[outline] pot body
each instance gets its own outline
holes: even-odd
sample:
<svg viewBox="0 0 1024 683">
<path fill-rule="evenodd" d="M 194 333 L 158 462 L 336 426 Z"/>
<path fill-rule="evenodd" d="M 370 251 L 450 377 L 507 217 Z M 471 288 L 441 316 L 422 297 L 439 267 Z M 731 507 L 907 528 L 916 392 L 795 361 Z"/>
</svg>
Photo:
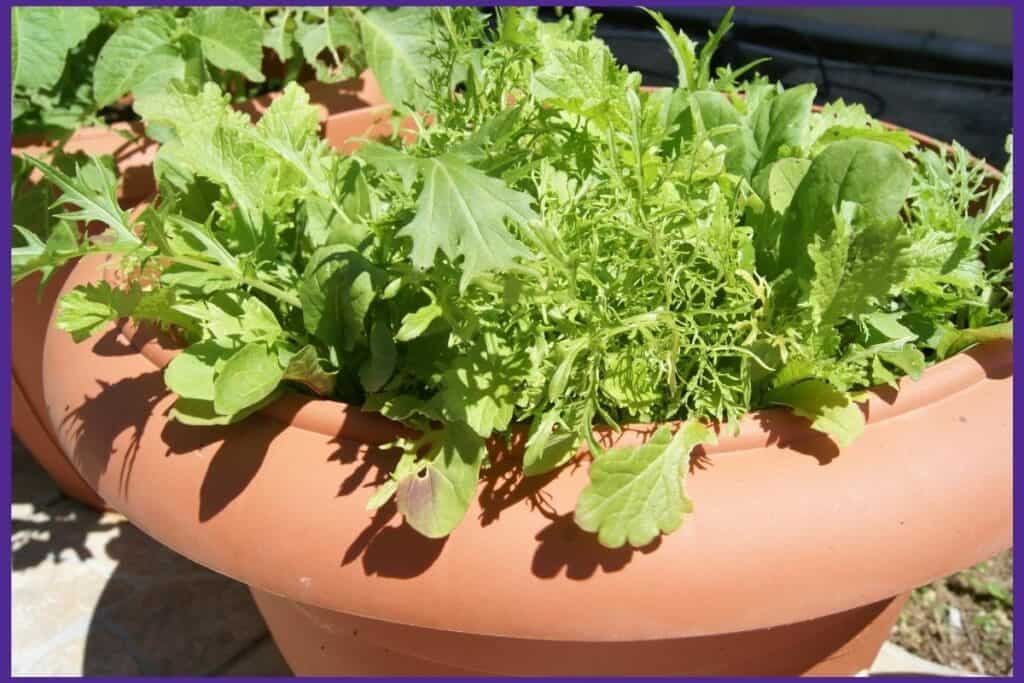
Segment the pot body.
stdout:
<svg viewBox="0 0 1024 683">
<path fill-rule="evenodd" d="M 317 608 L 253 589 L 253 597 L 287 663 L 296 675 L 307 676 L 740 676 L 853 675 L 870 667 L 890 632 L 906 599 L 906 594 L 844 612 L 794 624 L 737 633 L 650 641 L 592 642 L 519 639 L 460 633 L 395 624 Z"/>
<path fill-rule="evenodd" d="M 42 292 L 38 292 L 39 276 L 35 275 L 12 286 L 11 370 L 12 429 L 38 463 L 49 475 L 64 494 L 96 509 L 104 509 L 105 503 L 82 478 L 68 460 L 56 442 L 50 427 L 43 398 L 43 343 L 61 287 L 71 269 L 65 268 L 55 274 Z"/>
<path fill-rule="evenodd" d="M 495 451 L 464 521 L 447 539 L 424 539 L 403 523 L 393 503 L 367 514 L 366 503 L 396 463 L 395 454 L 381 447 L 403 432 L 398 424 L 343 404 L 288 395 L 237 425 L 204 428 L 178 425 L 167 417 L 173 401 L 160 374 L 175 352 L 154 332 L 116 324 L 81 345 L 50 326 L 43 350 L 46 413 L 59 443 L 85 482 L 149 535 L 200 564 L 250 585 L 289 663 L 300 673 L 793 673 L 851 673 L 869 666 L 908 590 L 992 556 L 1012 540 L 1012 345 L 986 344 L 928 369 L 919 381 L 874 391 L 865 405 L 867 427 L 857 442 L 843 449 L 785 410 L 757 411 L 741 421 L 739 432 L 699 451 L 687 485 L 695 511 L 680 530 L 643 549 L 607 550 L 572 523 L 574 504 L 588 480 L 584 461 L 529 480 L 520 476 L 521 438 L 509 451 Z M 382 125 L 382 111 L 366 109 L 331 118 L 326 129 L 333 145 Z M 99 279 L 102 262 L 92 257 L 75 266 L 63 289 Z M 642 442 L 654 432 L 651 425 L 598 435 L 607 445 Z"/>
</svg>

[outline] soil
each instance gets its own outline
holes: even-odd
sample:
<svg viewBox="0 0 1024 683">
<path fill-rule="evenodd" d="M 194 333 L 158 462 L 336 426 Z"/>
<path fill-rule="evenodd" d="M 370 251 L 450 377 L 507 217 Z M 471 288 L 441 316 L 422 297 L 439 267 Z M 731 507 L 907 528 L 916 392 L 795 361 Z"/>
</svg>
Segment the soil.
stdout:
<svg viewBox="0 0 1024 683">
<path fill-rule="evenodd" d="M 1013 561 L 1011 549 L 971 568 L 915 590 L 903 610 L 890 638 L 895 643 L 918 656 L 947 666 L 974 673 L 992 675 L 1010 675 L 1013 668 Z"/>
</svg>

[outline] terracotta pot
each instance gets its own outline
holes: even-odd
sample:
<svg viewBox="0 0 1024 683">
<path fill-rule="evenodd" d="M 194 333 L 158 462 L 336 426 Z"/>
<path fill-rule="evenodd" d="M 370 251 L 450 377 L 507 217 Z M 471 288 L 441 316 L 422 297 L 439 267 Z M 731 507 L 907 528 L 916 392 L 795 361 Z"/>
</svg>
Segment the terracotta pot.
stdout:
<svg viewBox="0 0 1024 683">
<path fill-rule="evenodd" d="M 68 269 L 55 274 L 42 294 L 38 293 L 38 276 L 15 284 L 12 290 L 12 426 L 19 438 L 65 494 L 99 510 L 106 505 L 84 482 L 55 443 L 46 419 L 42 388 L 42 341 Z M 156 192 L 152 166 L 159 145 L 144 136 L 144 126 L 139 122 L 78 129 L 69 139 L 64 148 L 68 153 L 81 152 L 93 155 L 112 155 L 119 174 L 119 202 L 123 208 L 131 208 Z M 319 106 L 322 121 L 340 113 L 379 105 L 385 101 L 375 78 L 367 71 L 359 79 L 331 85 L 314 82 L 304 84 L 313 102 Z M 12 146 L 12 154 L 28 154 L 42 158 L 53 149 L 54 144 L 38 136 L 17 138 Z M 280 93 L 273 93 L 242 104 L 239 108 L 257 119 Z M 31 177 L 38 181 L 42 175 L 36 170 Z"/>
<path fill-rule="evenodd" d="M 519 449 L 496 453 L 464 522 L 445 540 L 426 540 L 403 524 L 392 503 L 370 517 L 364 505 L 395 459 L 379 449 L 400 430 L 394 422 L 343 404 L 290 394 L 236 426 L 192 428 L 168 420 L 171 397 L 160 374 L 175 352 L 153 331 L 122 325 L 78 346 L 59 330 L 47 333 L 44 348 L 46 406 L 58 440 L 86 482 L 148 534 L 193 560 L 249 585 L 288 664 L 299 674 L 535 674 L 539 675 L 852 673 L 868 667 L 893 625 L 907 590 L 992 556 L 1011 544 L 1012 349 L 1008 342 L 979 347 L 928 369 L 919 381 L 874 391 L 866 407 L 868 424 L 862 437 L 841 453 L 832 441 L 783 409 L 757 411 L 742 421 L 740 433 L 700 452 L 688 486 L 696 512 L 679 531 L 642 550 L 604 550 L 571 521 L 576 498 L 587 482 L 585 462 L 529 481 L 517 476 Z M 362 133 L 380 124 L 364 110 L 327 130 Z M 96 258 L 76 266 L 64 289 L 99 278 Z M 619 443 L 640 442 L 652 428 L 628 428 Z"/>
</svg>

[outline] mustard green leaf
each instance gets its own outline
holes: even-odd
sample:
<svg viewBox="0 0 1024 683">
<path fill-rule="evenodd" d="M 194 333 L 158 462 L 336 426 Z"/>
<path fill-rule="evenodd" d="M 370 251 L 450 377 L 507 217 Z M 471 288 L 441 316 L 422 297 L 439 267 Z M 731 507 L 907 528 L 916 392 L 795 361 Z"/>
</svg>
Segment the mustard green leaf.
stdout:
<svg viewBox="0 0 1024 683">
<path fill-rule="evenodd" d="M 976 345 L 988 342 L 1012 340 L 1013 321 L 1005 322 L 985 327 L 960 330 L 951 330 L 941 337 L 936 348 L 936 352 L 939 358 L 943 359 Z"/>
<path fill-rule="evenodd" d="M 865 424 L 864 416 L 860 409 L 845 392 L 840 391 L 824 380 L 814 378 L 775 388 L 767 397 L 770 403 L 789 407 L 796 415 L 810 419 L 812 428 L 830 436 L 841 446 L 846 446 L 853 442 L 863 431 Z"/>
<path fill-rule="evenodd" d="M 377 319 L 372 325 L 369 338 L 370 358 L 361 366 L 359 374 L 362 385 L 369 392 L 375 392 L 383 388 L 394 372 L 397 360 L 397 350 L 389 322 L 385 319 Z"/>
<path fill-rule="evenodd" d="M 338 373 L 325 370 L 320 360 L 319 355 L 315 348 L 307 344 L 291 357 L 285 369 L 283 379 L 300 383 L 321 396 L 329 396 L 334 392 Z"/>
<path fill-rule="evenodd" d="M 434 30 L 429 8 L 405 7 L 391 8 L 375 7 L 358 14 L 358 23 L 368 65 L 376 77 L 388 102 L 398 109 L 417 109 L 425 103 L 423 89 L 425 85 L 430 43 Z"/>
<path fill-rule="evenodd" d="M 216 378 L 214 384 L 214 408 L 218 414 L 228 416 L 236 414 L 263 401 L 275 391 L 284 375 L 284 371 L 279 362 L 278 355 L 263 343 L 250 343 L 243 346 L 227 359 Z"/>
<path fill-rule="evenodd" d="M 595 454 L 589 471 L 590 483 L 581 494 L 575 509 L 575 521 L 583 530 L 597 533 L 599 542 L 606 547 L 617 548 L 627 543 L 634 547 L 644 547 L 660 534 L 674 532 L 682 523 L 684 514 L 691 511 L 692 505 L 685 494 L 684 484 L 692 451 L 697 445 L 715 443 L 715 433 L 698 421 L 686 421 L 673 436 L 669 426 L 663 425 L 644 445 L 614 448 Z"/>
<path fill-rule="evenodd" d="M 463 424 L 454 421 L 440 430 L 430 432 L 409 448 L 414 453 L 425 447 L 429 450 L 423 458 L 427 465 L 409 472 L 399 481 L 396 492 L 397 507 L 410 526 L 428 538 L 442 538 L 452 532 L 464 517 L 476 492 L 481 466 L 486 456 L 486 447 L 483 439 Z"/>
<path fill-rule="evenodd" d="M 575 453 L 579 439 L 577 434 L 561 425 L 561 416 L 559 410 L 551 410 L 532 423 L 524 452 L 523 471 L 526 476 L 535 476 L 547 473 L 563 465 L 570 460 Z"/>
<path fill-rule="evenodd" d="M 97 59 L 93 83 L 95 101 L 101 106 L 110 104 L 144 83 L 143 92 L 156 92 L 165 84 L 174 78 L 183 78 L 185 63 L 178 50 L 172 43 L 178 31 L 178 24 L 170 11 L 160 9 L 144 13 L 120 25 L 103 47 Z"/>
<path fill-rule="evenodd" d="M 236 350 L 219 340 L 209 340 L 191 345 L 175 356 L 164 370 L 164 379 L 167 387 L 181 398 L 213 402 L 215 397 L 214 383 L 216 376 Z"/>
<path fill-rule="evenodd" d="M 486 175 L 452 155 L 422 160 L 421 172 L 424 177 L 424 184 L 418 200 L 415 218 L 398 232 L 399 236 L 409 237 L 412 241 L 411 260 L 420 269 L 432 266 L 439 250 L 453 262 L 460 258 L 464 284 L 482 272 L 511 268 L 517 258 L 530 258 L 533 253 L 506 228 L 506 221 L 522 225 L 537 219 L 529 195 L 509 188 L 504 182 Z"/>
<path fill-rule="evenodd" d="M 173 405 L 170 412 L 170 417 L 183 424 L 193 426 L 217 426 L 238 423 L 264 407 L 272 403 L 280 397 L 282 391 L 278 388 L 264 399 L 248 407 L 237 413 L 226 415 L 217 412 L 214 406 L 214 402 L 194 399 L 178 398 Z"/>
<path fill-rule="evenodd" d="M 407 314 L 402 318 L 402 323 L 395 337 L 396 341 L 405 342 L 416 338 L 422 335 L 432 323 L 442 315 L 442 309 L 435 303 L 431 303 L 423 306 L 415 311 Z"/>
<path fill-rule="evenodd" d="M 130 314 L 143 294 L 138 288 L 123 289 L 113 288 L 106 280 L 93 284 L 80 286 L 61 297 L 56 324 L 57 328 L 68 332 L 77 343 L 101 331 L 111 323 Z"/>
<path fill-rule="evenodd" d="M 50 88 L 56 84 L 64 70 L 68 52 L 84 40 L 100 22 L 100 16 L 96 9 L 89 7 L 36 6 L 22 7 L 11 7 L 11 34 L 12 88 L 30 90 Z"/>
<path fill-rule="evenodd" d="M 252 82 L 263 82 L 262 63 L 263 55 L 262 50 L 263 28 L 256 16 L 241 7 L 207 7 L 197 10 L 191 15 L 190 30 L 200 40 L 203 56 L 215 66 L 222 69 L 239 72 Z"/>
</svg>

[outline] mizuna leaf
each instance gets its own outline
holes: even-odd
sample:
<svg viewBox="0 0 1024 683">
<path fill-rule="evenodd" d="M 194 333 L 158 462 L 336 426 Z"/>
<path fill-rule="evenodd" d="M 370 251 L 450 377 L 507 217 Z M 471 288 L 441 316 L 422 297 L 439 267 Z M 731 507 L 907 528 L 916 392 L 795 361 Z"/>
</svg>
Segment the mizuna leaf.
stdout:
<svg viewBox="0 0 1024 683">
<path fill-rule="evenodd" d="M 614 448 L 595 455 L 590 470 L 590 483 L 581 494 L 576 506 L 575 521 L 583 530 L 597 533 L 599 542 L 607 548 L 618 548 L 627 543 L 634 547 L 644 547 L 661 533 L 672 533 L 682 524 L 684 513 L 691 511 L 692 506 L 683 489 L 691 451 L 700 444 L 715 443 L 715 433 L 699 422 L 689 421 L 682 425 L 674 436 L 667 425 L 662 425 L 649 441 L 639 446 Z"/>
<path fill-rule="evenodd" d="M 644 9 L 657 23 L 659 32 L 669 47 L 676 63 L 678 86 L 693 91 L 697 90 L 699 86 L 699 74 L 697 68 L 696 50 L 693 41 L 681 30 L 676 31 L 660 12 Z"/>
<path fill-rule="evenodd" d="M 15 224 L 14 229 L 22 238 L 24 245 L 11 248 L 11 260 L 12 282 L 16 283 L 35 272 L 41 273 L 41 286 L 47 282 L 57 269 L 82 253 L 83 249 L 78 231 L 71 222 L 62 220 L 55 224 L 44 243 L 35 233 Z"/>
<path fill-rule="evenodd" d="M 74 179 L 58 169 L 38 159 L 26 155 L 24 159 L 41 171 L 46 178 L 61 190 L 62 194 L 57 204 L 72 204 L 77 210 L 60 214 L 57 218 L 64 218 L 69 220 L 98 221 L 108 226 L 115 244 L 130 248 L 140 245 L 140 241 L 131 228 L 127 212 L 120 208 L 117 199 L 116 180 L 112 171 L 95 158 L 90 159 L 91 163 L 77 170 Z"/>
</svg>

